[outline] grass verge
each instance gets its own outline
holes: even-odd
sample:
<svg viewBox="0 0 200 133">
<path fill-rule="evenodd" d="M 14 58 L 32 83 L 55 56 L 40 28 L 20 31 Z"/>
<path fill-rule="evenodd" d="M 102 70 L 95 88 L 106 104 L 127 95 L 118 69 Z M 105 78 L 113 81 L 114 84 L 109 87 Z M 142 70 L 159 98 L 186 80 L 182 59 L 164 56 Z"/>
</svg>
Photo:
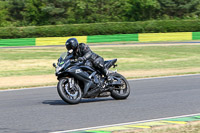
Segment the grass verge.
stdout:
<svg viewBox="0 0 200 133">
<path fill-rule="evenodd" d="M 200 121 L 196 121 L 198 122 L 190 122 L 186 124 L 181 125 L 177 125 L 163 126 L 154 127 L 149 129 L 145 129 L 131 130 L 123 131 L 123 133 L 200 133 Z M 113 132 L 116 133 L 122 133 L 119 131 L 115 131 L 117 132 Z"/>
<path fill-rule="evenodd" d="M 141 78 L 152 77 L 165 76 L 187 74 L 195 74 L 200 73 L 200 45 L 186 43 L 188 44 L 176 45 L 160 44 L 152 45 L 121 45 L 95 46 L 91 46 L 91 49 L 96 53 L 102 56 L 107 60 L 115 58 L 118 58 L 117 67 L 119 73 L 123 74 L 128 78 Z M 30 87 L 35 86 L 52 85 L 56 85 L 57 80 L 54 74 L 54 68 L 52 67 L 52 63 L 57 61 L 61 53 L 66 51 L 64 46 L 62 47 L 38 47 L 22 48 L 4 49 L 0 49 L 0 66 L 1 70 L 0 75 L 0 89 L 15 88 Z"/>
</svg>

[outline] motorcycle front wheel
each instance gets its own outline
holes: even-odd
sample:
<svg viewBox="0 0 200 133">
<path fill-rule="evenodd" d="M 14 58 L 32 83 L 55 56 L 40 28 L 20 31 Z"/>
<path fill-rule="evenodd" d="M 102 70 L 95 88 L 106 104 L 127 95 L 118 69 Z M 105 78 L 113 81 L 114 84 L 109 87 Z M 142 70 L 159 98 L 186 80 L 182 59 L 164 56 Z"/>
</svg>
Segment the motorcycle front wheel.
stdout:
<svg viewBox="0 0 200 133">
<path fill-rule="evenodd" d="M 111 91 L 111 97 L 112 97 L 117 100 L 120 100 L 125 99 L 129 96 L 130 92 L 130 86 L 128 82 L 125 77 L 118 73 L 114 73 L 112 76 L 119 78 L 120 78 L 121 81 L 123 85 L 117 86 Z"/>
<path fill-rule="evenodd" d="M 57 90 L 59 95 L 62 99 L 63 100 L 66 102 L 70 104 L 78 104 L 80 102 L 82 94 L 81 88 L 79 86 L 75 81 L 73 86 L 72 84 L 71 88 L 68 82 L 68 79 L 67 78 L 63 78 L 61 79 L 60 79 L 57 85 Z"/>
</svg>

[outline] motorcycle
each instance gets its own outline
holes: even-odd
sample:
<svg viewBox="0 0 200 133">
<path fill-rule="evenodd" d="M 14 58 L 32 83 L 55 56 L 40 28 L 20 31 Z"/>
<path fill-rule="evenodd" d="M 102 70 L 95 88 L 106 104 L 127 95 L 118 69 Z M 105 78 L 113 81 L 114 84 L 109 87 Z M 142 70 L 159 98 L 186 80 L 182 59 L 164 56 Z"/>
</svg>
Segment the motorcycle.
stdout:
<svg viewBox="0 0 200 133">
<path fill-rule="evenodd" d="M 55 76 L 56 74 L 58 80 L 57 89 L 59 96 L 66 102 L 70 104 L 78 104 L 82 98 L 90 98 L 103 97 L 107 97 L 111 96 L 112 98 L 120 100 L 121 99 L 125 99 L 129 96 L 130 92 L 130 86 L 128 82 L 125 77 L 115 71 L 108 70 L 111 78 L 111 82 L 109 79 L 109 81 L 103 76 L 99 70 L 95 70 L 95 69 L 90 61 L 80 62 L 75 59 L 74 60 L 72 55 L 67 55 L 67 52 L 63 52 L 58 60 L 57 66 L 54 62 L 53 65 L 56 69 Z M 111 60 L 105 61 L 105 67 L 108 69 L 112 67 L 113 65 L 114 69 L 117 65 L 116 66 L 117 59 L 115 59 Z"/>
</svg>

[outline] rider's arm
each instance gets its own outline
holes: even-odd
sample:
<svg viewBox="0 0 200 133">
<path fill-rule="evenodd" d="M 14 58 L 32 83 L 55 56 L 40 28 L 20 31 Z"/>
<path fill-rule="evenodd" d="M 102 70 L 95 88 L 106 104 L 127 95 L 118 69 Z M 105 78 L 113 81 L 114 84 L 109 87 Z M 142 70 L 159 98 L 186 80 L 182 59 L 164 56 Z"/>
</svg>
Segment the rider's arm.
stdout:
<svg viewBox="0 0 200 133">
<path fill-rule="evenodd" d="M 70 56 L 70 59 L 75 59 L 75 57 L 73 53 L 71 53 L 67 52 L 67 57 L 69 58 Z"/>
<path fill-rule="evenodd" d="M 70 56 L 72 53 L 67 52 L 67 56 Z"/>
<path fill-rule="evenodd" d="M 82 53 L 83 53 L 83 56 L 82 56 L 84 60 L 86 60 L 90 58 L 93 53 L 89 47 L 89 46 L 83 43 L 78 44 L 80 45 Z"/>
</svg>

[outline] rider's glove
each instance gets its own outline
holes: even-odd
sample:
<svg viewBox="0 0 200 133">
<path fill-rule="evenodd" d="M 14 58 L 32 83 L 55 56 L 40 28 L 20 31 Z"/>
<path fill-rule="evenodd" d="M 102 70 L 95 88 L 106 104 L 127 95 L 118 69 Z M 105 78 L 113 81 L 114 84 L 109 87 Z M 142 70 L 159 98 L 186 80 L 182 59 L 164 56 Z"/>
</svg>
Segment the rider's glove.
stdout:
<svg viewBox="0 0 200 133">
<path fill-rule="evenodd" d="M 83 57 L 79 57 L 78 60 L 78 61 L 82 61 L 80 62 L 84 61 L 84 58 Z"/>
</svg>

